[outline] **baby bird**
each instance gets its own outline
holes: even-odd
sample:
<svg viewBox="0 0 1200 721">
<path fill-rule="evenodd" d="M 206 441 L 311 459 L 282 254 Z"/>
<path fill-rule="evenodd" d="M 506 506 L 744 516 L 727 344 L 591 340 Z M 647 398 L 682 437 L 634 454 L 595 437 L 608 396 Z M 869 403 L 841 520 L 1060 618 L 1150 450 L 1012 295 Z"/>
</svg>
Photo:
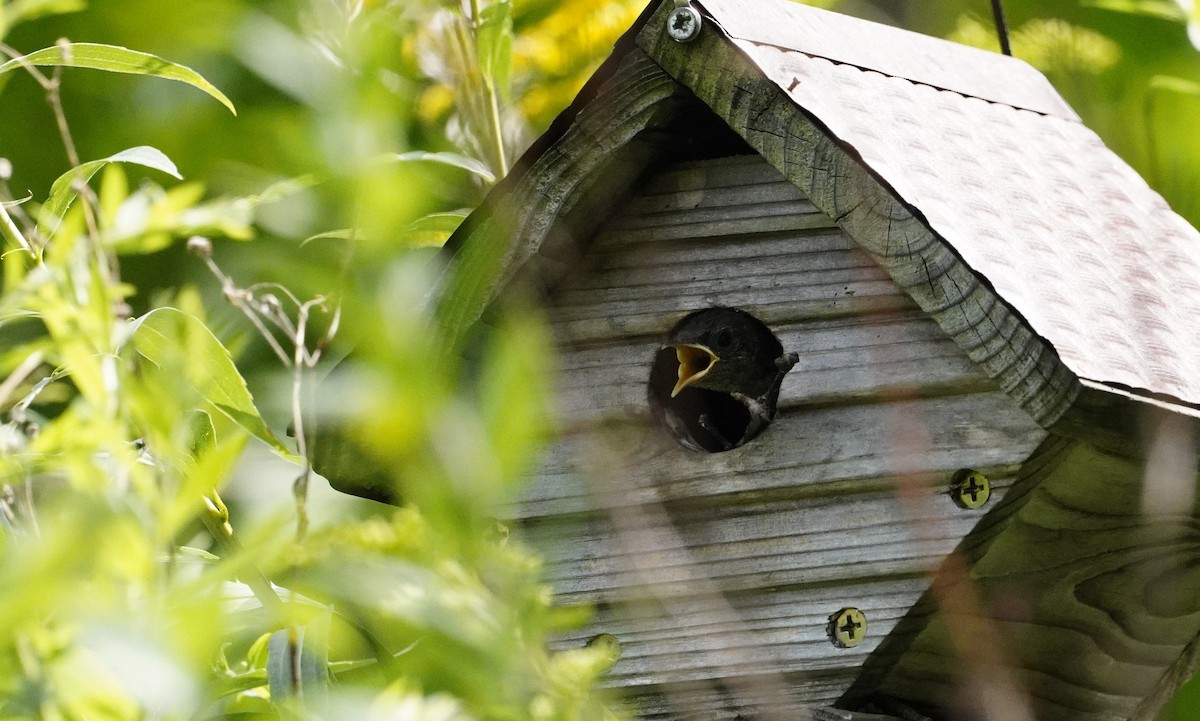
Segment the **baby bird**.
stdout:
<svg viewBox="0 0 1200 721">
<path fill-rule="evenodd" d="M 748 313 L 736 308 L 714 307 L 689 314 L 672 328 L 652 370 L 649 397 L 652 411 L 684 445 L 710 451 L 731 450 L 754 438 L 773 418 L 782 380 L 799 359 L 796 353 L 785 353 L 779 341 L 765 325 Z"/>
</svg>

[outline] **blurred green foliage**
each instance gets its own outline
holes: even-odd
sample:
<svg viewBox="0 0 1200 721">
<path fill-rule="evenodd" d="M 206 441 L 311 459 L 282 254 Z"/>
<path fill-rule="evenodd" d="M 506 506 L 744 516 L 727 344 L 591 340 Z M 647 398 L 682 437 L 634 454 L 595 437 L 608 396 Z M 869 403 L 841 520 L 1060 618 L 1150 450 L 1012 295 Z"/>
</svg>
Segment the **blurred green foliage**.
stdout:
<svg viewBox="0 0 1200 721">
<path fill-rule="evenodd" d="M 547 334 L 533 311 L 499 319 L 471 373 L 449 359 L 424 309 L 437 272 L 423 248 L 440 244 L 498 176 L 523 136 L 510 134 L 514 28 L 520 18 L 505 1 L 461 11 L 412 2 L 212 3 L 171 7 L 159 2 L 96 2 L 83 13 L 79 2 L 24 0 L 0 4 L 3 96 L 3 294 L 0 298 L 0 521 L 0 624 L 0 717 L 61 719 L 314 718 L 613 719 L 595 683 L 615 657 L 607 646 L 547 651 L 548 636 L 582 617 L 553 607 L 537 561 L 492 517 L 519 493 L 519 485 L 549 432 L 544 379 L 553 369 Z M 360 447 L 390 469 L 389 482 L 410 506 L 350 505 L 311 525 L 304 425 L 330 415 L 353 424 Z M 273 450 L 296 478 L 289 511 L 259 513 L 221 498 L 260 481 L 237 467 L 248 443 Z M 442 23 L 457 29 L 456 103 L 441 116 L 419 117 L 420 97 L 439 81 L 421 72 L 414 39 Z M 311 393 L 325 353 L 340 355 L 357 341 L 364 350 L 339 373 L 337 407 L 325 409 Z M 236 118 L 204 92 L 238 109 Z"/>
<path fill-rule="evenodd" d="M 612 719 L 597 681 L 618 653 L 609 642 L 550 653 L 546 639 L 582 616 L 553 605 L 536 559 L 492 517 L 511 505 L 551 428 L 546 390 L 554 365 L 546 329 L 530 307 L 499 317 L 469 366 L 458 363 L 426 309 L 438 272 L 430 255 L 574 94 L 643 5 L 633 0 L 207 0 L 203 3 L 110 0 L 0 0 L 0 51 L 11 57 L 40 50 L 38 76 L 19 63 L 0 66 L 0 236 L 4 237 L 0 308 L 0 714 L 5 719 L 277 718 Z M 1195 224 L 1200 222 L 1200 55 L 1187 39 L 1198 18 L 1175 3 L 1097 0 L 1056 4 L 1007 0 L 1016 52 L 1046 72 L 1084 118 Z M 310 510 L 305 423 L 348 427 L 358 451 L 388 470 L 387 491 L 406 500 L 404 508 L 345 503 Z M 992 45 L 986 2 L 821 1 L 821 5 L 980 45 Z M 243 461 L 247 448 L 272 449 L 294 484 L 294 502 L 254 510 L 250 490 L 267 482 Z M 314 397 L 315 382 L 352 347 L 357 350 L 325 383 L 333 391 Z M 1182 700 L 1164 719 L 1195 719 L 1195 707 Z"/>
</svg>

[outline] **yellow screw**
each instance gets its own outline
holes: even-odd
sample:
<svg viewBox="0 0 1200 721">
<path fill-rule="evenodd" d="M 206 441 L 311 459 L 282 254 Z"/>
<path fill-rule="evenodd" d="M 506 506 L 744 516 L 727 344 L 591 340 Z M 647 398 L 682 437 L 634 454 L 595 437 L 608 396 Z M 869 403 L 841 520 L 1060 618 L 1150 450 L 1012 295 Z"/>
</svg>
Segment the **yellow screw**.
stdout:
<svg viewBox="0 0 1200 721">
<path fill-rule="evenodd" d="M 867 620 L 865 614 L 857 608 L 847 607 L 841 609 L 829 617 L 827 632 L 831 642 L 838 648 L 852 648 L 860 644 L 867 634 Z"/>
<path fill-rule="evenodd" d="M 986 504 L 990 497 L 991 491 L 989 480 L 981 473 L 971 469 L 962 469 L 955 473 L 951 481 L 950 494 L 957 506 L 966 509 L 977 509 Z"/>
</svg>

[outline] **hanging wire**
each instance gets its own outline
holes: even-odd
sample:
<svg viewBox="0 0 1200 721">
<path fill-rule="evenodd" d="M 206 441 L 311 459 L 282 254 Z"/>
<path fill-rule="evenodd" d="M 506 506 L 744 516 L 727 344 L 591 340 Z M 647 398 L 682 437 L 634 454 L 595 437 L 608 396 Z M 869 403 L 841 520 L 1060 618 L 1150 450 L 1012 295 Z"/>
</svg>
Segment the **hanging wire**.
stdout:
<svg viewBox="0 0 1200 721">
<path fill-rule="evenodd" d="M 996 29 L 1003 54 L 1010 56 L 1012 55 L 1011 48 L 1009 41 L 1008 29 L 1002 2 L 1002 0 L 992 0 L 991 2 Z"/>
</svg>

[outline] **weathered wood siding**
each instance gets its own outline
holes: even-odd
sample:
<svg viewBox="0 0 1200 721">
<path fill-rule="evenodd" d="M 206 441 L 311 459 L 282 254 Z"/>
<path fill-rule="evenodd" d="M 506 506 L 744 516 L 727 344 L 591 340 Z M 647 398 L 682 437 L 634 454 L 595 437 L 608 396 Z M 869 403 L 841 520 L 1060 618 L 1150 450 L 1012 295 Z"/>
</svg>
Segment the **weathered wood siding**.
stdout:
<svg viewBox="0 0 1200 721">
<path fill-rule="evenodd" d="M 953 699 L 955 717 L 972 717 L 1001 702 L 1026 712 L 1024 718 L 1082 721 L 1150 720 L 1196 665 L 1195 640 L 1199 632 L 1200 526 L 1196 521 L 1196 425 L 1186 417 L 1161 413 L 1147 417 L 1143 431 L 1160 450 L 1145 459 L 1122 457 L 1085 443 L 1052 436 L 1025 465 L 1015 491 L 971 532 L 961 549 L 971 562 L 960 578 L 945 578 L 946 594 L 967 594 L 987 606 L 950 599 L 938 611 L 876 686 L 885 694 L 915 702 L 931 698 Z M 968 656 L 960 652 L 963 637 L 977 648 Z"/>
<path fill-rule="evenodd" d="M 986 473 L 1001 496 L 1021 463 L 1046 435 L 866 254 L 758 155 L 686 163 L 662 170 L 604 227 L 551 300 L 550 317 L 562 350 L 560 411 L 567 438 L 550 451 L 519 515 L 524 538 L 546 555 L 550 576 L 562 602 L 595 604 L 599 611 L 590 627 L 563 642 L 571 645 L 603 631 L 617 636 L 624 652 L 611 677 L 641 699 L 647 716 L 730 718 L 739 713 L 827 705 L 846 691 L 867 656 L 929 586 L 926 577 L 987 510 L 960 510 L 945 493 L 952 473 L 967 466 Z M 741 306 L 765 321 L 801 360 L 783 383 L 779 418 L 760 438 L 730 453 L 708 454 L 685 450 L 652 425 L 644 400 L 650 363 L 668 327 L 689 311 L 713 305 Z M 844 606 L 857 606 L 868 615 L 868 638 L 855 649 L 836 650 L 825 636 L 828 617 Z"/>
</svg>

